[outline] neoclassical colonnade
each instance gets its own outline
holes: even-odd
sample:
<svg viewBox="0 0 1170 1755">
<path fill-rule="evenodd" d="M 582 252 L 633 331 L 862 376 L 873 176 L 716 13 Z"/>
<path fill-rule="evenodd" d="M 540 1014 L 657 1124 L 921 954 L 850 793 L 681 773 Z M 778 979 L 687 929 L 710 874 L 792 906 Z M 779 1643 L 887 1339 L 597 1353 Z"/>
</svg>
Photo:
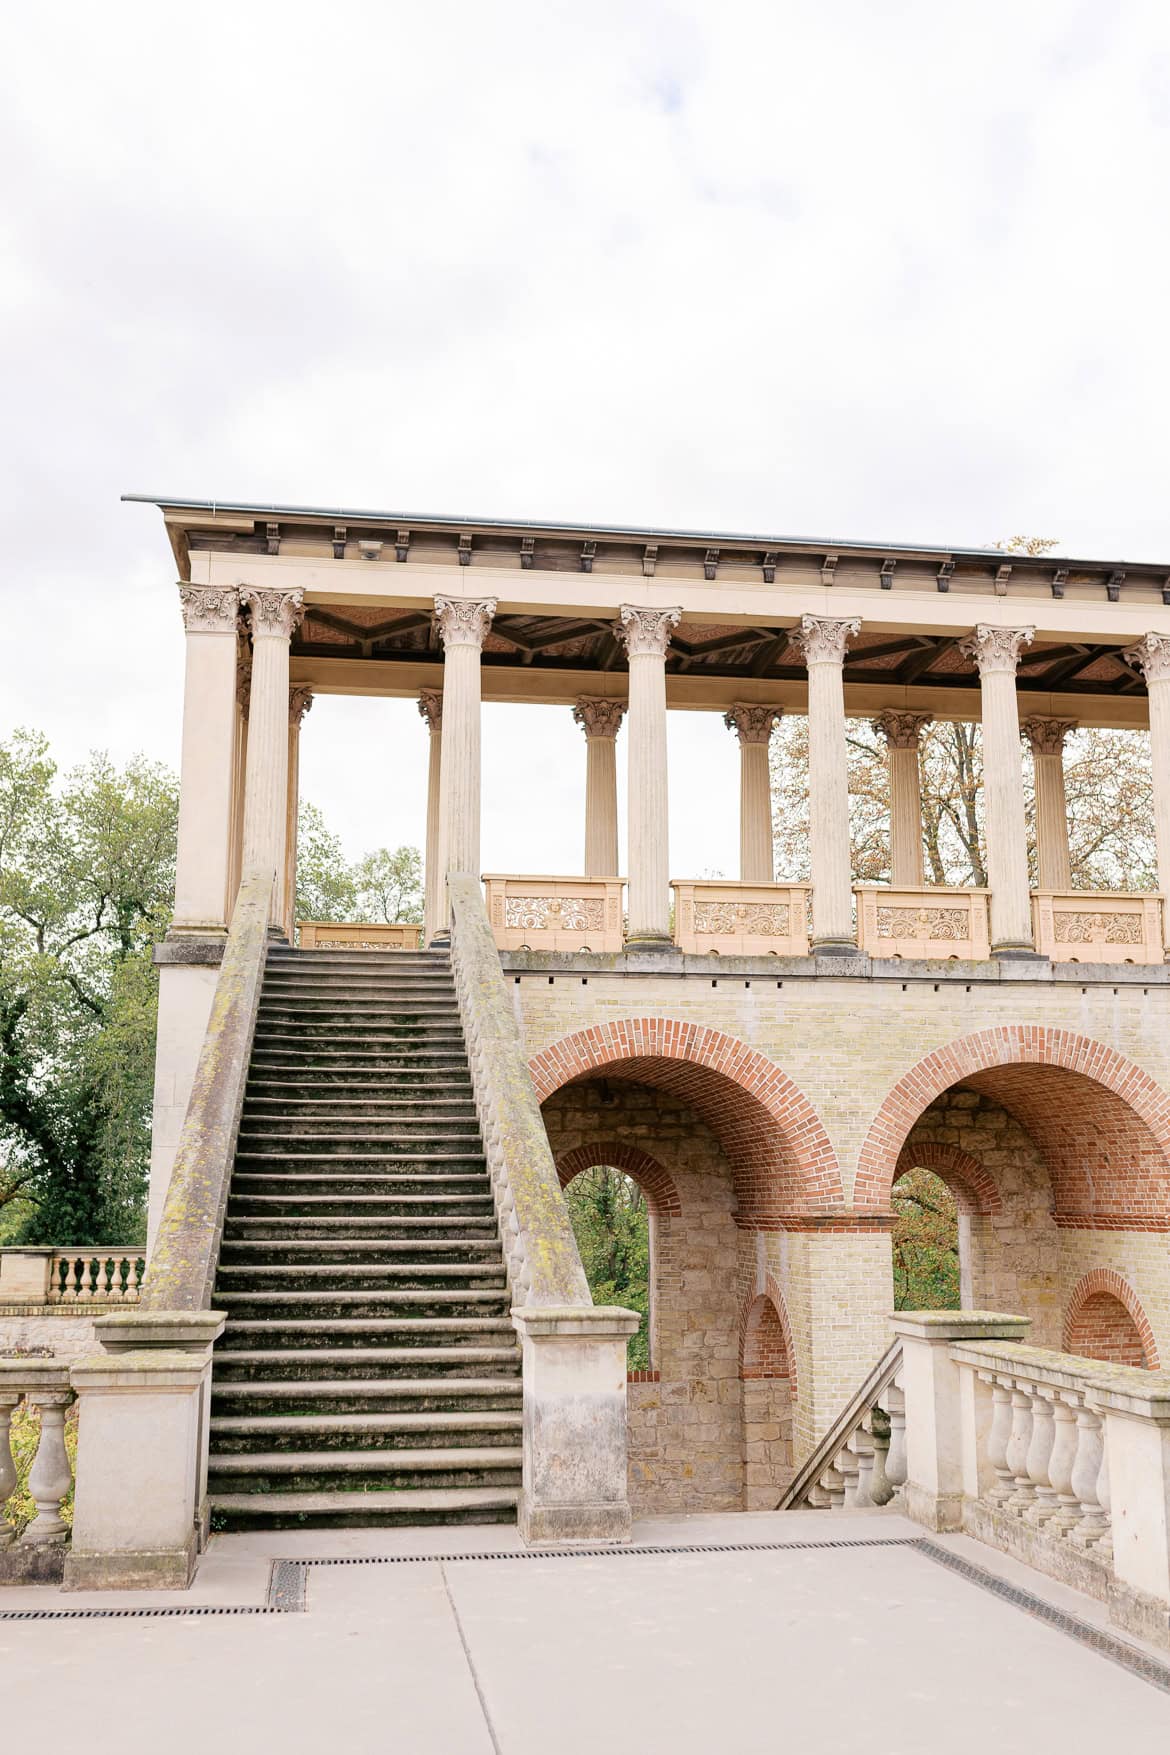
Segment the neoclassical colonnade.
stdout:
<svg viewBox="0 0 1170 1755">
<path fill-rule="evenodd" d="M 272 925 L 290 933 L 295 882 L 295 838 L 299 731 L 312 689 L 290 686 L 290 641 L 305 612 L 302 590 L 181 585 L 187 651 L 175 933 L 222 932 L 242 868 L 268 862 L 276 872 Z M 586 738 L 585 876 L 617 877 L 616 733 L 625 718 L 628 732 L 628 943 L 645 949 L 671 943 L 665 665 L 682 609 L 626 605 L 613 628 L 628 660 L 628 697 L 581 695 L 572 711 Z M 1033 955 L 1021 729 L 1033 749 L 1040 890 L 1068 889 L 1070 856 L 1061 751 L 1071 720 L 1020 717 L 1015 673 L 1034 630 L 979 623 L 960 644 L 979 672 L 991 950 L 997 956 Z M 433 611 L 443 659 L 442 689 L 422 689 L 418 704 L 430 734 L 426 859 L 426 932 L 428 940 L 444 930 L 444 882 L 448 871 L 480 871 L 481 653 L 496 610 L 495 598 L 437 595 Z M 812 949 L 823 955 L 856 947 L 850 858 L 844 664 L 861 620 L 804 615 L 792 638 L 808 675 Z M 743 883 L 770 883 L 773 876 L 768 740 L 782 708 L 743 702 L 723 715 L 740 748 L 740 878 Z M 875 719 L 888 745 L 893 886 L 923 886 L 919 742 L 931 715 L 898 708 Z M 1170 636 L 1152 631 L 1124 655 L 1147 682 L 1158 868 L 1162 889 L 1170 891 Z"/>
</svg>

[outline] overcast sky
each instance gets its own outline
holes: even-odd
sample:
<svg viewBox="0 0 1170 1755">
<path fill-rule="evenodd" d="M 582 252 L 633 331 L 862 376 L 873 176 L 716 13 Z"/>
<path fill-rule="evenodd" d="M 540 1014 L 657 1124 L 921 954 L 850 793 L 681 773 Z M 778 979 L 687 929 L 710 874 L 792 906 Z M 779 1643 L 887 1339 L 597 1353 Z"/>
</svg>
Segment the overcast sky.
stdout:
<svg viewBox="0 0 1170 1755">
<path fill-rule="evenodd" d="M 118 503 L 123 491 L 491 516 L 617 521 L 860 539 L 975 544 L 1020 532 L 1056 537 L 1068 553 L 1170 561 L 1170 490 L 1166 467 L 1170 10 L 1163 0 L 988 0 L 966 8 L 931 0 L 704 0 L 704 4 L 391 3 L 141 5 L 10 8 L 0 71 L 0 380 L 4 535 L 0 736 L 21 722 L 42 727 L 65 762 L 95 746 L 178 761 L 182 645 L 172 560 L 155 510 Z M 485 708 L 484 869 L 570 871 L 580 868 L 585 745 L 563 710 Z M 411 704 L 319 699 L 304 728 L 303 784 L 353 849 L 422 838 L 425 732 Z M 737 750 L 716 716 L 671 714 L 674 874 L 736 870 Z"/>
</svg>

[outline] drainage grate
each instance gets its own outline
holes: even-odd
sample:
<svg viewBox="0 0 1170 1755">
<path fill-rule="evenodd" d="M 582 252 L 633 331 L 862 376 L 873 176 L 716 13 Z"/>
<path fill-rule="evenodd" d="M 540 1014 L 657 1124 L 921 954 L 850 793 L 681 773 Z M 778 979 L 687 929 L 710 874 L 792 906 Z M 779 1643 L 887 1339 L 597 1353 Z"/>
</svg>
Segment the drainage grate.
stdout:
<svg viewBox="0 0 1170 1755">
<path fill-rule="evenodd" d="M 192 1617 L 268 1615 L 281 1612 L 280 1608 L 269 1603 L 264 1605 L 232 1606 L 208 1605 L 180 1605 L 159 1607 L 51 1609 L 34 1609 L 0 1610 L 0 1622 L 19 1621 Z"/>
<path fill-rule="evenodd" d="M 497 1562 L 554 1560 L 589 1558 L 623 1559 L 632 1557 L 792 1551 L 853 1548 L 915 1547 L 918 1540 L 911 1536 L 846 1540 L 705 1544 L 648 1545 L 618 1545 L 599 1547 L 545 1548 L 360 1556 L 325 1557 L 290 1563 L 307 1567 L 418 1564 L 447 1564 L 488 1561 Z"/>
<path fill-rule="evenodd" d="M 940 1565 L 1071 1637 L 1164 1692 L 1170 1693 L 1170 1666 L 1116 1636 L 1058 1608 L 1030 1592 L 1010 1584 L 994 1573 L 922 1537 L 912 1543 L 917 1550 Z"/>
</svg>

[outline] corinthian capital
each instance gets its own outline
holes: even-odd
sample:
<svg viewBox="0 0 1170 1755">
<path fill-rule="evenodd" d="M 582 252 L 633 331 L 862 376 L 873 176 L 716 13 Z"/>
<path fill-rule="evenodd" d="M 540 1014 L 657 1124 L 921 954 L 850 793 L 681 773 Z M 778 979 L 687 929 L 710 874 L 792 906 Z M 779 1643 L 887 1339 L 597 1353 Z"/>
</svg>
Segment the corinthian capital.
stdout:
<svg viewBox="0 0 1170 1755">
<path fill-rule="evenodd" d="M 652 609 L 623 604 L 620 609 L 620 622 L 614 625 L 615 634 L 625 647 L 628 657 L 647 655 L 664 656 L 670 641 L 671 631 L 681 621 L 682 607 Z"/>
<path fill-rule="evenodd" d="M 426 720 L 429 731 L 432 735 L 440 730 L 442 718 L 442 691 L 421 689 L 417 705 L 420 715 Z"/>
<path fill-rule="evenodd" d="M 1022 721 L 1021 730 L 1026 737 L 1034 755 L 1061 756 L 1066 735 L 1076 728 L 1076 722 L 1034 717 Z"/>
<path fill-rule="evenodd" d="M 1170 679 L 1170 635 L 1148 631 L 1137 645 L 1124 651 L 1121 656 L 1126 663 L 1143 671 L 1147 684 Z"/>
<path fill-rule="evenodd" d="M 448 650 L 457 646 L 470 646 L 481 649 L 496 611 L 496 599 L 463 599 L 436 596 L 434 601 L 435 617 L 444 649 Z"/>
<path fill-rule="evenodd" d="M 783 716 L 783 708 L 739 703 L 733 705 L 724 715 L 724 723 L 727 728 L 736 731 L 740 745 L 768 744 L 772 730 Z"/>
<path fill-rule="evenodd" d="M 972 634 L 961 641 L 959 649 L 963 655 L 974 658 L 981 677 L 998 673 L 1016 674 L 1021 648 L 1033 641 L 1035 629 L 1031 627 L 1012 629 L 979 624 Z"/>
<path fill-rule="evenodd" d="M 265 588 L 243 587 L 240 593 L 241 599 L 248 608 L 253 639 L 260 637 L 282 637 L 288 640 L 304 618 L 304 598 L 302 589 L 285 590 Z"/>
<path fill-rule="evenodd" d="M 215 588 L 195 585 L 179 584 L 179 594 L 184 627 L 189 632 L 235 633 L 241 596 L 236 588 Z"/>
<path fill-rule="evenodd" d="M 573 709 L 573 718 L 584 730 L 587 738 L 612 739 L 616 737 L 621 722 L 627 710 L 627 704 L 623 701 L 604 698 L 583 697 L 578 699 Z"/>
<path fill-rule="evenodd" d="M 806 666 L 815 663 L 829 663 L 842 664 L 849 639 L 859 633 L 861 626 L 860 618 L 842 619 L 814 617 L 806 614 L 802 616 L 800 628 L 791 637 L 805 659 Z"/>
<path fill-rule="evenodd" d="M 298 686 L 290 689 L 289 700 L 289 719 L 290 727 L 298 727 L 303 720 L 304 716 L 311 708 L 313 701 L 313 692 L 310 686 Z"/>
<path fill-rule="evenodd" d="M 930 713 L 893 710 L 886 710 L 871 722 L 874 730 L 884 735 L 888 747 L 892 749 L 918 749 L 922 730 L 932 721 Z"/>
</svg>

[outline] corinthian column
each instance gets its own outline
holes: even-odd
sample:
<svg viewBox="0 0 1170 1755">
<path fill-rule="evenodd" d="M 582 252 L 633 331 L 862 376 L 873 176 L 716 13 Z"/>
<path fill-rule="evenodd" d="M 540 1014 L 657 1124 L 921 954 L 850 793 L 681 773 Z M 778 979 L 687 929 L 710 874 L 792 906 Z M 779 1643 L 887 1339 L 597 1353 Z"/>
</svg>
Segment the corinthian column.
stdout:
<svg viewBox="0 0 1170 1755">
<path fill-rule="evenodd" d="M 495 599 L 456 599 L 436 596 L 435 615 L 444 650 L 443 723 L 440 764 L 438 931 L 446 932 L 450 914 L 445 887 L 449 873 L 480 874 L 481 761 L 481 649 L 496 609 Z"/>
<path fill-rule="evenodd" d="M 312 689 L 306 686 L 289 689 L 288 769 L 285 844 L 285 869 L 284 888 L 285 900 L 284 929 L 290 943 L 294 940 L 299 802 L 299 749 L 301 728 L 305 714 L 310 710 L 313 699 Z"/>
<path fill-rule="evenodd" d="M 289 649 L 291 637 L 303 616 L 303 591 L 245 587 L 240 594 L 249 612 L 253 646 L 249 705 L 242 864 L 244 877 L 258 868 L 276 872 L 270 922 L 280 933 L 286 918 L 286 868 L 285 861 L 288 803 L 289 717 Z"/>
<path fill-rule="evenodd" d="M 419 696 L 418 711 L 427 724 L 429 747 L 425 855 L 424 870 L 424 945 L 429 945 L 440 927 L 441 889 L 439 865 L 440 789 L 443 696 L 440 691 L 422 689 Z"/>
<path fill-rule="evenodd" d="M 616 764 L 616 736 L 626 709 L 626 703 L 612 699 L 583 697 L 578 699 L 573 709 L 573 718 L 585 731 L 587 750 L 585 845 L 584 875 L 612 877 L 618 874 L 618 830 Z"/>
<path fill-rule="evenodd" d="M 980 674 L 985 824 L 989 889 L 992 956 L 1024 956 L 1034 954 L 1027 855 L 1022 756 L 1016 685 L 1020 648 L 1033 640 L 1034 628 L 1009 629 L 980 624 L 959 649 L 975 659 Z"/>
<path fill-rule="evenodd" d="M 1149 631 L 1137 645 L 1123 654 L 1126 661 L 1144 672 L 1147 683 L 1154 818 L 1159 887 L 1168 898 L 1163 907 L 1164 942 L 1170 958 L 1170 634 Z"/>
<path fill-rule="evenodd" d="M 628 938 L 631 943 L 648 946 L 670 944 L 668 811 L 665 658 L 672 630 L 681 618 L 681 608 L 651 609 L 622 604 L 615 631 L 627 650 L 629 669 L 628 792 Z"/>
<path fill-rule="evenodd" d="M 232 835 L 232 790 L 235 731 L 235 690 L 239 594 L 236 590 L 184 585 L 178 587 L 186 635 L 186 651 L 175 907 L 171 931 L 176 934 L 202 933 L 225 934 Z"/>
<path fill-rule="evenodd" d="M 919 888 L 924 883 L 920 766 L 919 753 L 921 732 L 932 718 L 926 713 L 886 710 L 872 722 L 874 729 L 883 734 L 886 740 L 890 802 L 891 882 L 896 887 Z"/>
<path fill-rule="evenodd" d="M 1075 728 L 1075 722 L 1031 717 L 1021 725 L 1033 753 L 1038 884 L 1040 890 L 1068 891 L 1071 884 L 1068 820 L 1063 758 L 1065 736 Z"/>
<path fill-rule="evenodd" d="M 770 883 L 773 879 L 774 867 L 768 749 L 772 729 L 782 716 L 782 708 L 745 704 L 734 704 L 724 716 L 725 725 L 736 732 L 740 748 L 740 878 L 743 883 Z"/>
<path fill-rule="evenodd" d="M 848 639 L 860 631 L 859 619 L 838 620 L 805 615 L 793 640 L 805 659 L 808 675 L 810 827 L 810 856 L 812 883 L 812 947 L 815 953 L 840 953 L 857 948 L 853 921 L 847 763 L 843 685 L 843 662 Z"/>
</svg>

